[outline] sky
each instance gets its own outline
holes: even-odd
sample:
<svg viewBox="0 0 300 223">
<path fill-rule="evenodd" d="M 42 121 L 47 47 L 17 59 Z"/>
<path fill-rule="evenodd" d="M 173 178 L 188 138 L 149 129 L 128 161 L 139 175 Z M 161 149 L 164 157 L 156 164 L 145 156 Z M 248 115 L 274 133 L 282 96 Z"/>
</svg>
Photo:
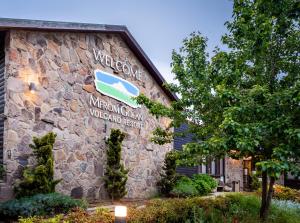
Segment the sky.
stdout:
<svg viewBox="0 0 300 223">
<path fill-rule="evenodd" d="M 210 54 L 216 45 L 223 48 L 220 42 L 220 37 L 227 31 L 223 24 L 231 18 L 232 6 L 232 1 L 228 0 L 103 0 L 0 0 L 1 5 L 0 10 L 0 17 L 7 18 L 37 19 L 42 20 L 92 23 L 122 25 L 126 25 L 130 32 L 141 46 L 148 56 L 168 82 L 173 82 L 174 75 L 171 72 L 170 64 L 171 62 L 171 53 L 173 49 L 178 50 L 182 44 L 182 40 L 194 31 L 198 31 L 208 38 L 208 51 Z"/>
</svg>

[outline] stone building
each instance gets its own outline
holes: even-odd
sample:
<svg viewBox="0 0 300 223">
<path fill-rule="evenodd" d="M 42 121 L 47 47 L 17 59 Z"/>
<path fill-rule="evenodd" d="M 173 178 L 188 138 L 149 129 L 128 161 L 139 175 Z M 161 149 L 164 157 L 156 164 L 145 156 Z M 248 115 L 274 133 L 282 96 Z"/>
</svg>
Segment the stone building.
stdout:
<svg viewBox="0 0 300 223">
<path fill-rule="evenodd" d="M 56 133 L 57 137 L 54 149 L 55 167 L 55 178 L 63 181 L 57 185 L 57 191 L 78 197 L 83 196 L 90 200 L 105 198 L 106 196 L 102 178 L 104 173 L 105 157 L 105 139 L 110 133 L 110 128 L 118 128 L 127 134 L 123 144 L 122 159 L 126 167 L 130 169 L 127 184 L 128 198 L 141 198 L 150 196 L 156 193 L 156 184 L 163 161 L 165 153 L 173 148 L 172 144 L 161 146 L 151 143 L 149 139 L 152 131 L 155 127 L 168 125 L 169 120 L 165 118 L 157 119 L 149 114 L 146 108 L 136 105 L 131 96 L 141 93 L 166 105 L 170 104 L 171 100 L 176 100 L 176 96 L 163 87 L 164 79 L 129 32 L 126 27 L 122 26 L 56 22 L 10 19 L 0 19 L 0 111 L 1 115 L 0 128 L 0 163 L 5 165 L 6 172 L 5 176 L 0 182 L 0 199 L 7 199 L 13 197 L 13 185 L 25 166 L 30 165 L 34 162 L 29 147 L 33 136 L 41 136 L 51 131 Z"/>
<path fill-rule="evenodd" d="M 149 139 L 155 127 L 168 125 L 169 120 L 165 118 L 155 119 L 144 106 L 138 106 L 131 98 L 141 93 L 166 105 L 177 98 L 163 86 L 164 79 L 129 32 L 125 26 L 40 21 L 1 18 L 0 23 L 0 165 L 5 165 L 5 175 L 0 181 L 0 200 L 13 198 L 13 183 L 19 178 L 25 166 L 35 164 L 29 145 L 33 136 L 41 136 L 51 131 L 57 134 L 54 150 L 55 166 L 55 179 L 63 179 L 57 186 L 57 191 L 77 197 L 84 197 L 90 200 L 107 198 L 102 178 L 105 170 L 105 138 L 109 136 L 111 128 L 118 128 L 127 134 L 123 144 L 122 161 L 129 170 L 127 185 L 127 198 L 146 198 L 156 193 L 156 185 L 166 152 L 174 148 L 179 150 L 183 144 L 191 140 L 190 136 L 175 139 L 174 143 L 162 146 L 151 143 Z M 188 169 L 183 167 L 179 168 L 179 172 L 189 175 L 196 173 L 207 173 L 223 180 L 229 185 L 234 181 L 239 181 L 242 189 L 247 184 L 247 175 L 252 169 L 251 160 L 233 160 L 227 158 L 223 160 L 214 160 L 207 164 Z"/>
</svg>

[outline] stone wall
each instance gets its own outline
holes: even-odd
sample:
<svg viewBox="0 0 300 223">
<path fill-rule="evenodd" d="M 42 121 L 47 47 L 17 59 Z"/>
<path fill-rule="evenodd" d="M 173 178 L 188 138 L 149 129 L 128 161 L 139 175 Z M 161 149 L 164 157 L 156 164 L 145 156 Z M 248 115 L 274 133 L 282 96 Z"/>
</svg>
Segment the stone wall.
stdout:
<svg viewBox="0 0 300 223">
<path fill-rule="evenodd" d="M 78 196 L 82 194 L 90 200 L 106 198 L 102 177 L 104 173 L 105 155 L 106 146 L 104 140 L 109 134 L 111 128 L 119 128 L 128 134 L 123 145 L 122 160 L 130 170 L 127 184 L 128 198 L 138 198 L 150 196 L 156 192 L 156 184 L 161 168 L 165 153 L 172 148 L 172 144 L 161 146 L 155 145 L 149 141 L 152 131 L 157 125 L 165 126 L 169 123 L 166 118 L 156 119 L 148 113 L 144 106 L 133 111 L 144 115 L 144 127 L 140 129 L 122 125 L 91 116 L 89 100 L 91 95 L 111 104 L 120 105 L 120 102 L 109 97 L 102 95 L 95 90 L 93 73 L 96 68 L 111 73 L 115 73 L 112 69 L 97 62 L 93 54 L 93 49 L 100 50 L 113 57 L 122 60 L 127 60 L 130 65 L 141 68 L 146 77 L 142 82 L 121 73 L 116 74 L 136 85 L 142 93 L 167 105 L 170 100 L 124 42 L 120 36 L 115 34 L 94 33 L 46 32 L 12 30 L 9 34 L 9 41 L 6 48 L 6 102 L 5 113 L 7 117 L 5 122 L 4 161 L 7 166 L 7 176 L 6 183 L 9 189 L 19 176 L 24 166 L 32 164 L 31 151 L 28 146 L 34 136 L 41 136 L 50 131 L 56 132 L 57 136 L 54 150 L 55 162 L 55 178 L 63 180 L 57 187 L 57 191 Z M 29 85 L 32 81 L 38 87 L 35 93 L 29 92 Z"/>
<path fill-rule="evenodd" d="M 225 158 L 225 178 L 226 184 L 231 187 L 232 185 L 232 181 L 239 181 L 240 183 L 240 189 L 243 190 L 243 160 L 238 160 L 230 158 L 226 157 L 228 158 Z"/>
</svg>

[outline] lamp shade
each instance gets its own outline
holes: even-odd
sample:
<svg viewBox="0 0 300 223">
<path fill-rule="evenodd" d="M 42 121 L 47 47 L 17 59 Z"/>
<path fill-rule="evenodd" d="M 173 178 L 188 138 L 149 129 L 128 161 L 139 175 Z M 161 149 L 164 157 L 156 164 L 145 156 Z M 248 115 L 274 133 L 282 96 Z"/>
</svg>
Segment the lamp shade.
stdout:
<svg viewBox="0 0 300 223">
<path fill-rule="evenodd" d="M 125 206 L 115 206 L 115 216 L 118 217 L 126 217 L 127 215 L 127 207 Z"/>
</svg>

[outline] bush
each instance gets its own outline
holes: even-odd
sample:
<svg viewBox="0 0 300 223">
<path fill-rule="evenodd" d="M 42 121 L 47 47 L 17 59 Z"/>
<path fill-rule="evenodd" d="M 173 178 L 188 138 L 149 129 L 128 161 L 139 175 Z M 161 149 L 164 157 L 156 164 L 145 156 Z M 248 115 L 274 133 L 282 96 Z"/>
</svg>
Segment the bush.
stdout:
<svg viewBox="0 0 300 223">
<path fill-rule="evenodd" d="M 51 218 L 38 217 L 38 216 L 26 218 L 21 218 L 19 219 L 19 223 L 112 223 L 113 221 L 113 217 L 109 211 L 109 210 L 102 208 L 100 208 L 96 209 L 95 213 L 91 214 L 90 214 L 83 210 L 79 208 L 75 209 L 71 212 L 64 216 L 62 215 L 58 215 Z"/>
<path fill-rule="evenodd" d="M 261 222 L 259 217 L 260 199 L 258 196 L 250 195 L 245 195 L 236 193 L 234 194 L 229 194 L 223 197 L 220 196 L 215 198 L 203 198 L 199 197 L 182 199 L 154 200 L 149 202 L 147 206 L 141 209 L 129 208 L 128 213 L 128 223 L 151 223 L 156 222 L 171 223 L 194 222 L 208 222 L 212 223 L 229 222 L 250 223 L 257 222 Z M 288 223 L 300 223 L 300 214 L 299 209 L 292 209 L 288 210 L 284 207 L 279 207 L 273 204 L 270 211 L 270 214 L 266 222 L 279 223 L 283 222 Z"/>
<path fill-rule="evenodd" d="M 275 185 L 274 188 L 274 193 L 273 197 L 280 200 L 288 200 L 295 201 L 300 203 L 300 191 L 298 190 L 287 187 L 280 185 Z"/>
<path fill-rule="evenodd" d="M 208 175 L 204 174 L 196 174 L 191 178 L 189 178 L 185 176 L 181 176 L 181 177 L 176 183 L 176 184 L 171 192 L 171 195 L 178 197 L 189 197 L 201 195 L 206 195 L 212 192 L 213 189 L 217 187 L 217 183 L 213 178 Z"/>
<path fill-rule="evenodd" d="M 120 163 L 121 159 L 121 151 L 122 141 L 124 140 L 125 134 L 118 129 L 112 129 L 111 132 L 110 136 L 106 142 L 108 146 L 108 149 L 106 153 L 107 155 L 107 162 L 105 175 L 104 179 L 105 183 L 105 187 L 108 193 L 108 194 L 112 200 L 117 199 L 119 199 L 123 197 L 127 194 L 126 188 L 127 176 L 129 170 L 125 169 L 124 165 Z"/>
<path fill-rule="evenodd" d="M 178 197 L 189 197 L 196 196 L 199 194 L 195 184 L 194 183 L 191 179 L 185 176 L 182 176 L 177 182 L 172 191 L 171 190 L 171 195 Z"/>
<path fill-rule="evenodd" d="M 251 181 L 250 185 L 250 189 L 251 191 L 255 191 L 259 189 L 261 185 L 261 183 L 259 181 L 257 174 L 252 174 L 254 175 L 250 176 Z"/>
<path fill-rule="evenodd" d="M 197 190 L 199 195 L 206 195 L 210 193 L 217 187 L 217 183 L 216 180 L 208 175 L 204 174 L 197 174 L 193 175 L 193 178 L 192 178 Z"/>
<path fill-rule="evenodd" d="M 176 172 L 176 161 L 178 158 L 178 153 L 175 151 L 169 151 L 171 152 L 167 152 L 165 156 L 163 169 L 163 173 L 160 174 L 161 178 L 158 182 L 157 185 L 159 188 L 160 193 L 165 196 L 169 196 L 170 192 L 171 192 L 175 185 L 177 180 L 179 179 L 179 175 Z"/>
<path fill-rule="evenodd" d="M 26 217 L 30 216 L 41 215 L 53 215 L 59 213 L 66 213 L 73 208 L 78 207 L 86 208 L 87 207 L 86 203 L 81 200 L 76 200 L 68 196 L 56 193 L 49 194 L 38 194 L 31 197 L 25 197 L 18 199 L 11 200 L 0 204 L 0 219 L 16 219 L 20 216 Z"/>
<path fill-rule="evenodd" d="M 259 218 L 260 199 L 258 196 L 235 193 L 227 193 L 227 196 L 220 196 L 213 198 L 197 197 L 181 199 L 177 198 L 169 199 L 156 199 L 148 201 L 145 207 L 141 208 L 129 207 L 127 221 L 129 223 L 153 223 L 157 222 L 164 223 L 190 223 L 207 222 L 211 223 L 230 222 L 248 223 L 261 222 Z M 104 209 L 99 209 L 96 213 L 90 214 L 81 209 L 77 209 L 64 216 L 59 215 L 54 218 L 46 219 L 39 217 L 35 217 L 24 219 L 20 219 L 20 223 L 105 223 L 113 223 L 113 218 L 109 211 Z M 300 223 L 300 204 L 294 202 L 278 201 L 274 200 L 271 207 L 269 216 L 266 222 L 279 223 Z"/>
<path fill-rule="evenodd" d="M 26 168 L 23 173 L 23 179 L 15 185 L 14 189 L 17 198 L 28 196 L 30 196 L 41 193 L 45 194 L 46 193 L 51 193 L 55 192 L 55 187 L 61 180 L 54 180 L 54 171 L 53 166 L 54 160 L 52 152 L 53 146 L 55 142 L 56 134 L 51 132 L 40 138 L 33 137 L 33 144 L 28 145 L 32 148 L 37 164 L 34 168 Z"/>
</svg>

